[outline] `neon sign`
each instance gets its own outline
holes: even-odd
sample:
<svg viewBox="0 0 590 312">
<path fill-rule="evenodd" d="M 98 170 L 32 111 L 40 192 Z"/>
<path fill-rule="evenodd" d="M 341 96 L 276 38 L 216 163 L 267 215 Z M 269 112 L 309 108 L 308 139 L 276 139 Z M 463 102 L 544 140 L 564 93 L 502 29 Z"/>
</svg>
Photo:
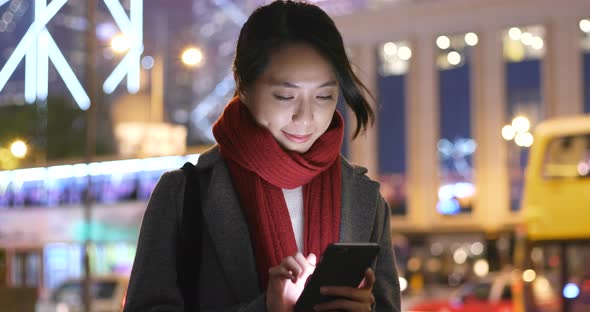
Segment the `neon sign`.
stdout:
<svg viewBox="0 0 590 312">
<path fill-rule="evenodd" d="M 88 95 L 49 32 L 46 28 L 47 23 L 52 19 L 65 4 L 68 0 L 54 0 L 47 4 L 47 0 L 35 0 L 35 13 L 33 22 L 4 65 L 0 70 L 0 92 L 2 90 L 20 62 L 25 58 L 25 99 L 27 103 L 34 103 L 36 99 L 46 100 L 48 92 L 48 66 L 50 60 L 53 64 L 79 107 L 84 110 L 88 109 L 90 105 L 90 100 Z M 103 84 L 103 90 L 107 93 L 111 94 L 127 75 L 127 90 L 131 93 L 139 92 L 140 58 L 143 51 L 143 0 L 130 0 L 130 17 L 126 14 L 122 4 L 116 0 L 104 0 L 107 7 L 124 36 L 129 40 L 130 49 Z M 0 0 L 0 7 L 9 1 Z"/>
</svg>

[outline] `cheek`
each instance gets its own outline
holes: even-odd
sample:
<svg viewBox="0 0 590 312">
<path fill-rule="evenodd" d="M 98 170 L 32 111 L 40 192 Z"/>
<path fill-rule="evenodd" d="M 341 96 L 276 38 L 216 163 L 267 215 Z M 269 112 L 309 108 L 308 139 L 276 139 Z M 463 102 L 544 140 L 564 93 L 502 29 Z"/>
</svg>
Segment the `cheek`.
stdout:
<svg viewBox="0 0 590 312">
<path fill-rule="evenodd" d="M 269 105 L 264 111 L 260 111 L 257 115 L 258 122 L 268 128 L 272 128 L 271 130 L 275 129 L 279 129 L 285 126 L 291 122 L 292 116 L 291 112 L 285 109 L 280 109 L 282 108 L 274 106 L 270 107 Z"/>
<path fill-rule="evenodd" d="M 322 113 L 321 118 L 321 126 L 324 130 L 324 131 L 328 129 L 328 128 L 331 123 L 334 116 L 335 110 L 335 106 L 334 109 L 328 110 Z"/>
</svg>

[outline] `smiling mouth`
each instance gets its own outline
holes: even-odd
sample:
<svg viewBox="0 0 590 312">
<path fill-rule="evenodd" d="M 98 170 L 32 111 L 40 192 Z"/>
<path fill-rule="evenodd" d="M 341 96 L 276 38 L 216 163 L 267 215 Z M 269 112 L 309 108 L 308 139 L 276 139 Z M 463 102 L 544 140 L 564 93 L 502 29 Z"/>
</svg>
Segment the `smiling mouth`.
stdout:
<svg viewBox="0 0 590 312">
<path fill-rule="evenodd" d="M 286 138 L 293 142 L 298 143 L 304 143 L 308 141 L 311 137 L 312 136 L 311 134 L 307 135 L 296 135 L 288 133 L 284 131 L 282 131 Z"/>
</svg>

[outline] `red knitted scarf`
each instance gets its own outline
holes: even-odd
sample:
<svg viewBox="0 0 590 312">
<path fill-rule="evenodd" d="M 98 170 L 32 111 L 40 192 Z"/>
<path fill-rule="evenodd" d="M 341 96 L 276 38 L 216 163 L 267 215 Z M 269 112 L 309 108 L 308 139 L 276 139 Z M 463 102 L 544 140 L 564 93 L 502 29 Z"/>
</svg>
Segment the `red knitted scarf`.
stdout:
<svg viewBox="0 0 590 312">
<path fill-rule="evenodd" d="M 268 278 L 268 268 L 279 265 L 284 257 L 295 254 L 298 250 L 287 206 L 281 188 L 292 189 L 303 185 L 304 227 L 304 255 L 312 253 L 320 257 L 322 252 L 329 243 L 338 241 L 339 235 L 341 196 L 341 169 L 340 148 L 343 137 L 343 119 L 337 111 L 329 128 L 312 146 L 306 153 L 301 154 L 283 150 L 268 130 L 256 124 L 248 109 L 238 98 L 233 98 L 213 127 L 213 133 L 219 145 L 220 151 L 227 163 L 247 220 L 256 260 L 261 287 L 266 290 Z"/>
</svg>

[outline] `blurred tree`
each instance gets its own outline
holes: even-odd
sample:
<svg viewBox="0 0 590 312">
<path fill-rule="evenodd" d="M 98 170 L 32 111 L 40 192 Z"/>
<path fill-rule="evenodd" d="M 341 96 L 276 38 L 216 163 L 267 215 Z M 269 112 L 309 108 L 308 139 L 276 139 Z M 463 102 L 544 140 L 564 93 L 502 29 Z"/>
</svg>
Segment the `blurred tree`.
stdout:
<svg viewBox="0 0 590 312">
<path fill-rule="evenodd" d="M 17 138 L 24 140 L 29 145 L 30 155 L 23 161 L 22 165 L 35 162 L 68 158 L 75 158 L 82 159 L 84 155 L 86 112 L 79 109 L 67 99 L 62 97 L 51 97 L 47 99 L 46 106 L 38 105 L 12 105 L 0 107 L 0 146 L 6 147 Z M 103 155 L 112 153 L 112 137 L 103 135 L 97 138 L 97 155 Z"/>
<path fill-rule="evenodd" d="M 21 161 L 11 155 L 10 148 L 11 143 L 18 139 L 24 140 L 29 146 L 29 156 L 32 148 L 30 143 L 34 137 L 35 131 L 36 114 L 34 106 L 26 105 L 12 105 L 0 107 L 0 170 L 9 170 L 18 167 Z"/>
</svg>

